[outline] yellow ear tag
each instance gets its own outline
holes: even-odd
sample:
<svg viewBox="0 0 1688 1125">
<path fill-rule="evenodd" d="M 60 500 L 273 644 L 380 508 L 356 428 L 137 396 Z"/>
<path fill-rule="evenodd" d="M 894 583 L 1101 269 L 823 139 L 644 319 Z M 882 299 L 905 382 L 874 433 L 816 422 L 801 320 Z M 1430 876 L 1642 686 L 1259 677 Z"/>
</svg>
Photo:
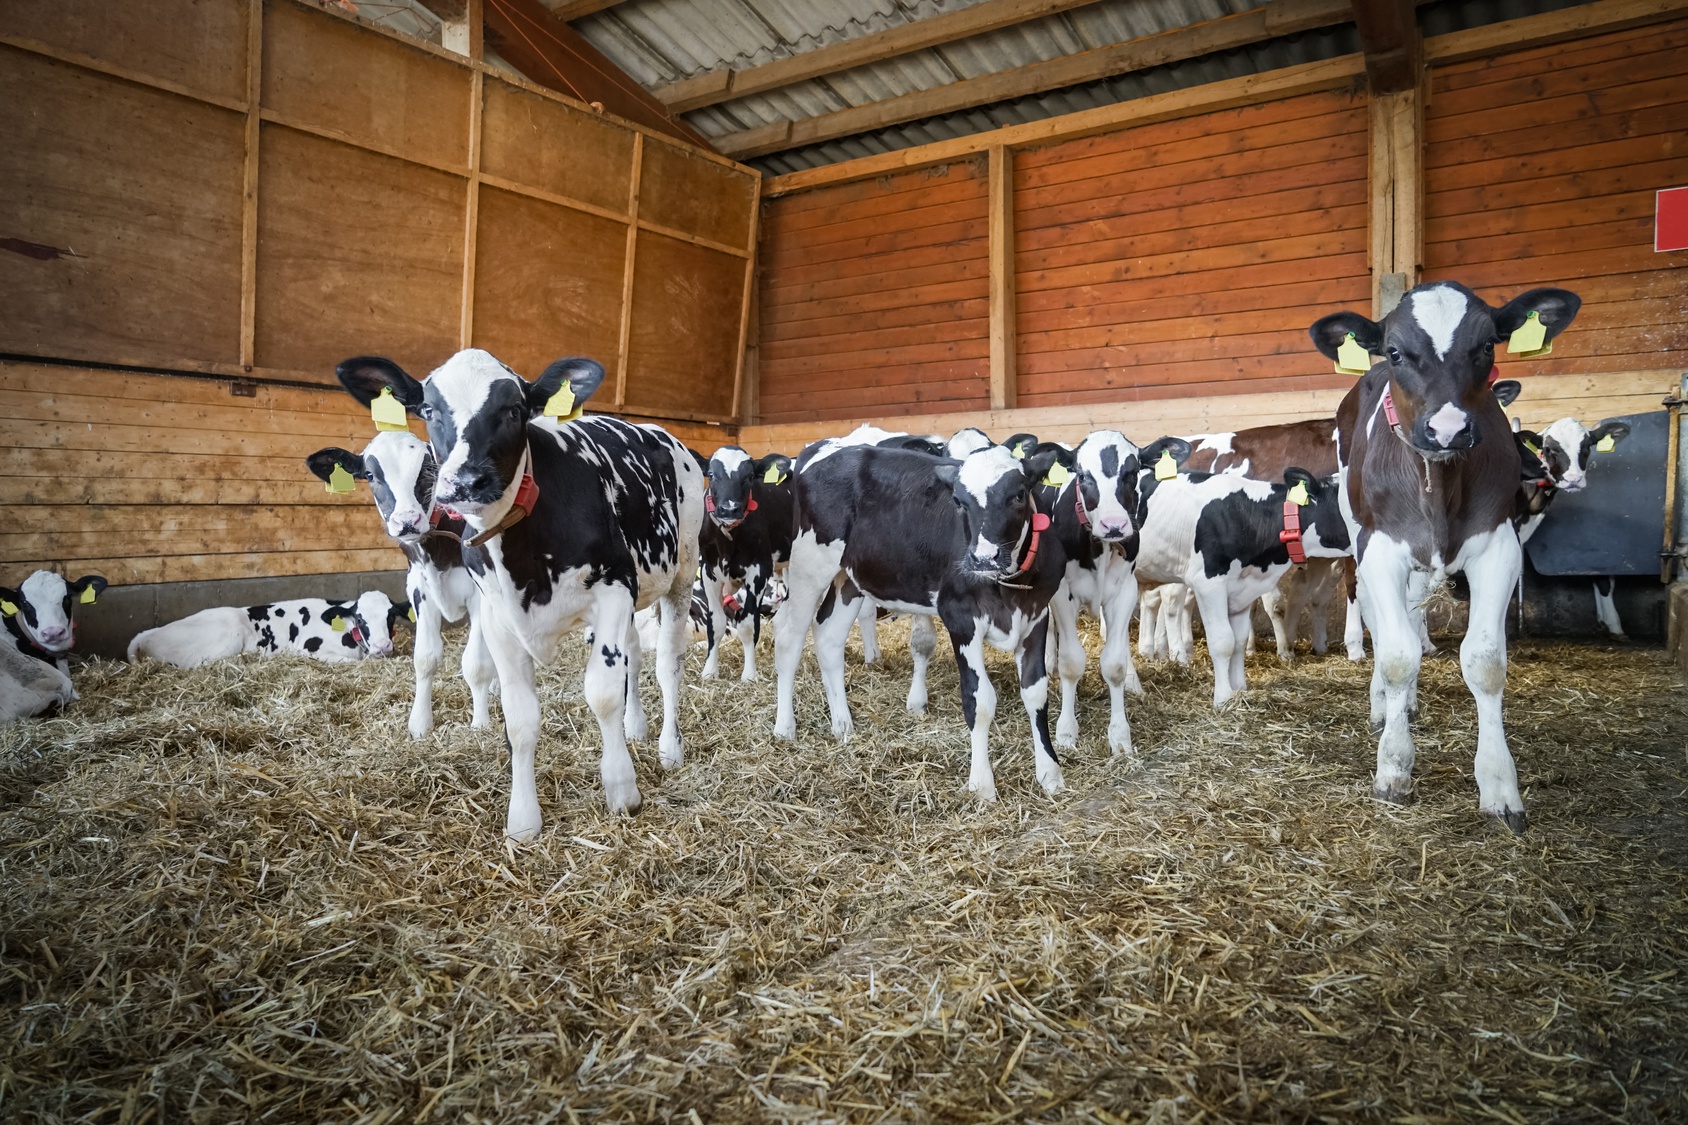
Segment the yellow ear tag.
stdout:
<svg viewBox="0 0 1688 1125">
<path fill-rule="evenodd" d="M 1371 366 L 1370 356 L 1366 349 L 1357 343 L 1353 333 L 1348 333 L 1339 348 L 1335 368 L 1337 373 L 1353 375 L 1362 375 L 1368 372 Z"/>
<path fill-rule="evenodd" d="M 97 594 L 94 587 L 91 585 L 84 588 L 80 595 L 79 600 L 79 604 L 95 604 L 97 598 Z"/>
<path fill-rule="evenodd" d="M 1177 463 L 1170 450 L 1164 450 L 1155 467 L 1155 480 L 1162 481 L 1174 479 L 1177 475 Z"/>
<path fill-rule="evenodd" d="M 1298 506 L 1307 506 L 1310 502 L 1306 481 L 1300 481 L 1290 489 L 1286 498 Z"/>
<path fill-rule="evenodd" d="M 763 478 L 763 483 L 771 485 L 777 485 L 783 482 L 785 476 L 781 472 L 778 465 L 770 465 L 766 471 Z"/>
<path fill-rule="evenodd" d="M 544 416 L 553 418 L 560 423 L 574 420 L 582 414 L 584 406 L 576 407 L 574 394 L 571 387 L 565 382 L 547 402 L 542 411 Z"/>
<path fill-rule="evenodd" d="M 343 618 L 337 616 L 331 619 L 330 624 L 331 630 L 336 633 L 343 633 L 347 631 L 347 624 Z"/>
<path fill-rule="evenodd" d="M 1536 311 L 1531 311 L 1522 325 L 1511 334 L 1508 344 L 1508 351 L 1523 358 L 1529 358 L 1547 351 L 1545 326 L 1541 321 Z"/>
<path fill-rule="evenodd" d="M 18 608 L 14 603 L 0 598 L 0 612 L 6 617 L 10 617 L 18 614 Z"/>
<path fill-rule="evenodd" d="M 1043 479 L 1042 483 L 1047 486 L 1061 488 L 1072 479 L 1072 474 L 1064 465 L 1057 461 L 1053 463 Z"/>
<path fill-rule="evenodd" d="M 408 429 L 406 412 L 404 406 L 396 400 L 390 387 L 383 387 L 380 393 L 370 404 L 371 415 L 378 431 L 396 431 Z"/>
<path fill-rule="evenodd" d="M 412 623 L 416 623 L 417 617 L 416 612 L 413 606 L 407 611 L 408 618 Z"/>
<path fill-rule="evenodd" d="M 1015 459 L 1024 460 L 1026 454 L 1023 444 L 1015 446 L 1011 451 L 1011 454 Z"/>
<path fill-rule="evenodd" d="M 1616 445 L 1616 440 L 1612 435 L 1608 434 L 1600 439 L 1595 447 L 1598 452 L 1605 453 L 1610 453 L 1615 451 Z"/>
<path fill-rule="evenodd" d="M 1523 443 L 1525 448 L 1534 456 L 1540 458 L 1542 455 L 1542 450 L 1534 443 L 1526 439 Z"/>
<path fill-rule="evenodd" d="M 340 494 L 347 494 L 355 491 L 355 478 L 346 470 L 340 464 L 336 463 L 325 486 L 326 492 Z"/>
</svg>

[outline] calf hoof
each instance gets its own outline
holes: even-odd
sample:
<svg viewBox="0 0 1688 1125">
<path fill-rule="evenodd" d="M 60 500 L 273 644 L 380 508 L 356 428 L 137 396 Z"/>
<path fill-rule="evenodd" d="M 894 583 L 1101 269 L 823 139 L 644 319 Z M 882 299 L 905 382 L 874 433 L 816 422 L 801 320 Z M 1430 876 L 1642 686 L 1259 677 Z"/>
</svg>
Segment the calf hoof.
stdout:
<svg viewBox="0 0 1688 1125">
<path fill-rule="evenodd" d="M 642 712 L 635 716 L 629 715 L 624 721 L 624 733 L 626 738 L 634 742 L 644 741 L 648 736 L 648 722 L 646 717 Z"/>
<path fill-rule="evenodd" d="M 718 668 L 711 664 L 706 663 L 701 673 L 702 680 L 713 680 L 717 679 L 719 675 Z"/>
<path fill-rule="evenodd" d="M 472 719 L 470 725 L 471 729 L 483 729 L 490 726 L 490 718 L 489 714 L 476 714 Z"/>
<path fill-rule="evenodd" d="M 841 716 L 834 716 L 831 722 L 831 730 L 834 737 L 840 742 L 847 742 L 853 733 L 853 721 L 848 714 Z"/>
<path fill-rule="evenodd" d="M 777 719 L 774 725 L 772 733 L 775 739 L 787 742 L 795 742 L 795 722 L 793 717 L 785 719 Z"/>
<path fill-rule="evenodd" d="M 1063 715 L 1057 722 L 1053 740 L 1057 747 L 1065 749 L 1076 749 L 1078 733 L 1078 723 L 1075 716 Z"/>
<path fill-rule="evenodd" d="M 968 791 L 982 803 L 995 803 L 997 799 L 997 791 L 993 780 L 985 781 L 974 780 L 969 782 Z"/>
<path fill-rule="evenodd" d="M 1378 784 L 1374 786 L 1374 796 L 1379 800 L 1399 806 L 1410 804 L 1412 791 L 1411 779 Z"/>
<path fill-rule="evenodd" d="M 1064 788 L 1064 780 L 1062 772 L 1058 764 L 1053 761 L 1039 762 L 1037 773 L 1038 782 L 1047 793 L 1052 795 Z"/>
<path fill-rule="evenodd" d="M 1123 726 L 1116 728 L 1110 727 L 1109 740 L 1111 753 L 1114 758 L 1129 757 L 1135 755 L 1129 726 Z"/>
<path fill-rule="evenodd" d="M 677 733 L 662 735 L 659 751 L 659 760 L 662 767 L 667 770 L 678 769 L 684 762 L 683 738 Z"/>
<path fill-rule="evenodd" d="M 740 682 L 748 683 L 758 681 L 761 677 L 752 669 L 746 669 L 741 675 Z"/>
<path fill-rule="evenodd" d="M 642 807 L 642 797 L 635 783 L 613 790 L 606 790 L 606 798 L 608 809 L 612 814 L 629 815 L 637 812 Z"/>
<path fill-rule="evenodd" d="M 1353 662 L 1363 662 L 1366 658 L 1366 654 L 1363 646 L 1355 646 L 1347 648 L 1347 658 Z"/>
<path fill-rule="evenodd" d="M 1484 809 L 1481 814 L 1486 818 L 1503 823 L 1510 829 L 1515 836 L 1521 836 L 1525 834 L 1528 825 L 1526 812 L 1522 809 L 1510 810 L 1494 810 Z"/>
<path fill-rule="evenodd" d="M 508 839 L 519 844 L 529 844 L 537 839 L 543 823 L 538 815 L 523 814 L 519 816 L 512 814 L 507 821 L 505 833 Z"/>
<path fill-rule="evenodd" d="M 426 738 L 431 732 L 433 728 L 433 720 L 431 713 L 425 716 L 411 715 L 408 726 L 409 734 L 413 740 L 421 740 Z"/>
<path fill-rule="evenodd" d="M 1140 679 L 1137 675 L 1133 674 L 1125 682 L 1122 689 L 1129 694 L 1140 697 L 1144 696 L 1146 693 Z"/>
<path fill-rule="evenodd" d="M 906 709 L 910 712 L 916 714 L 924 715 L 927 709 L 928 701 L 927 697 L 923 694 L 918 696 L 911 694 L 907 700 L 906 705 Z"/>
</svg>

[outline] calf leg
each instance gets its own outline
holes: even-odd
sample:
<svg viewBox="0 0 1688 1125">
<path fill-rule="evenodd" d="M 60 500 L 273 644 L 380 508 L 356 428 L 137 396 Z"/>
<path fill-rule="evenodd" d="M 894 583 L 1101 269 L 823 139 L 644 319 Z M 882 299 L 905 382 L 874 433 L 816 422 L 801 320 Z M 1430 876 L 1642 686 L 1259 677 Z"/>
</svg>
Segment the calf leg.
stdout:
<svg viewBox="0 0 1688 1125">
<path fill-rule="evenodd" d="M 1054 736 L 1055 745 L 1065 748 L 1076 748 L 1078 733 L 1078 721 L 1076 713 L 1076 691 L 1086 669 L 1087 655 L 1077 628 L 1078 604 L 1069 587 L 1064 582 L 1050 602 L 1049 624 L 1045 632 L 1055 650 L 1055 663 L 1061 683 L 1061 705 Z"/>
<path fill-rule="evenodd" d="M 1403 804 L 1410 795 L 1416 750 L 1410 732 L 1408 712 L 1411 690 L 1423 656 L 1407 594 L 1412 571 L 1409 547 L 1375 533 L 1360 564 L 1360 574 L 1366 598 L 1366 618 L 1372 629 L 1374 645 L 1374 721 L 1377 717 L 1377 691 L 1381 688 L 1383 725 L 1378 744 L 1374 791 L 1378 798 Z"/>
<path fill-rule="evenodd" d="M 1141 590 L 1138 602 L 1138 654 L 1145 660 L 1155 659 L 1161 655 L 1158 649 L 1158 611 L 1162 601 L 1162 594 L 1165 587 L 1149 587 Z"/>
<path fill-rule="evenodd" d="M 803 648 L 817 609 L 839 570 L 844 545 L 819 545 L 811 532 L 806 532 L 794 542 L 792 558 L 787 571 L 787 597 L 776 612 L 774 620 L 777 697 L 776 716 L 773 733 L 776 738 L 793 741 L 796 735 L 793 698 L 796 673 L 801 662 Z"/>
<path fill-rule="evenodd" d="M 728 627 L 723 601 L 722 589 L 724 576 L 706 565 L 703 574 L 704 593 L 709 617 L 706 633 L 707 653 L 702 672 L 702 679 L 711 680 L 718 677 L 719 649 Z"/>
<path fill-rule="evenodd" d="M 664 769 L 675 769 L 683 763 L 684 749 L 678 722 L 678 713 L 682 684 L 684 659 L 691 642 L 691 585 L 686 577 L 694 572 L 691 559 L 682 557 L 675 582 L 659 600 L 659 624 L 656 672 L 663 712 L 662 729 L 659 738 L 659 761 Z"/>
<path fill-rule="evenodd" d="M 1032 731 L 1033 755 L 1037 780 L 1047 793 L 1053 793 L 1063 787 L 1062 771 L 1050 742 L 1048 723 L 1048 678 L 1045 660 L 1048 619 L 1047 615 L 1029 630 L 1019 646 L 1018 665 L 1021 697 L 1029 718 Z"/>
<path fill-rule="evenodd" d="M 1179 664 L 1187 665 L 1191 662 L 1193 654 L 1193 617 L 1192 608 L 1195 602 L 1194 592 L 1187 586 L 1179 585 L 1171 591 L 1172 613 L 1168 618 L 1166 602 L 1163 598 L 1162 618 L 1167 635 L 1167 645 L 1170 656 Z"/>
<path fill-rule="evenodd" d="M 1133 665 L 1127 623 L 1139 594 L 1135 579 L 1128 577 L 1119 586 L 1114 596 L 1101 606 L 1101 617 L 1104 623 L 1112 622 L 1101 650 L 1101 672 L 1109 688 L 1110 701 L 1109 744 L 1112 757 L 1130 756 L 1133 752 L 1131 731 L 1125 700 L 1125 693 L 1143 694 Z"/>
<path fill-rule="evenodd" d="M 994 717 L 996 696 L 987 674 L 984 656 L 984 633 L 989 623 L 981 618 L 965 622 L 962 628 L 971 629 L 971 634 L 959 635 L 955 626 L 948 621 L 959 674 L 964 717 L 971 731 L 971 757 L 968 789 L 982 801 L 993 802 L 997 796 L 988 748 L 989 728 Z"/>
<path fill-rule="evenodd" d="M 756 647 L 759 630 L 759 611 L 768 580 L 762 573 L 760 565 L 749 567 L 744 586 L 739 595 L 742 608 L 742 617 L 734 628 L 743 652 L 744 662 L 740 682 L 757 681 Z"/>
<path fill-rule="evenodd" d="M 1481 813 L 1503 820 L 1516 834 L 1525 831 L 1527 820 L 1517 782 L 1515 765 L 1504 735 L 1502 701 L 1507 669 L 1505 622 L 1511 595 L 1520 577 L 1522 562 L 1521 550 L 1511 523 L 1503 523 L 1489 535 L 1489 541 L 1465 566 L 1471 589 L 1470 616 L 1467 632 L 1461 647 L 1461 664 L 1466 684 L 1473 695 L 1478 711 L 1478 743 L 1475 758 L 1475 773 L 1479 788 Z"/>
<path fill-rule="evenodd" d="M 648 722 L 641 695 L 641 669 L 643 652 L 636 625 L 631 614 L 628 619 L 627 628 L 623 649 L 627 659 L 627 684 L 625 694 L 623 716 L 623 726 L 626 737 L 633 741 L 644 741 L 648 734 Z"/>
<path fill-rule="evenodd" d="M 414 590 L 410 592 L 412 606 L 417 606 L 414 651 L 415 694 L 408 724 L 409 733 L 413 739 L 424 739 L 433 729 L 433 690 L 443 648 L 441 633 L 441 616 L 435 600 L 421 595 L 420 590 Z"/>
<path fill-rule="evenodd" d="M 1289 616 L 1289 600 L 1284 590 L 1293 572 L 1293 567 L 1276 587 L 1261 597 L 1260 602 L 1267 615 L 1272 627 L 1280 660 L 1286 663 L 1292 662 L 1295 639 L 1295 623 Z"/>
<path fill-rule="evenodd" d="M 840 577 L 835 583 L 835 596 L 822 604 L 816 618 L 814 630 L 814 646 L 829 710 L 832 734 L 841 741 L 847 741 L 854 730 L 846 692 L 844 675 L 846 647 L 851 626 L 857 619 L 857 604 L 869 601 L 860 595 L 847 580 Z M 856 600 L 846 601 L 847 593 L 856 593 Z"/>
<path fill-rule="evenodd" d="M 1328 620 L 1337 573 L 1335 560 L 1317 559 L 1307 563 L 1307 573 L 1309 577 L 1307 602 L 1311 613 L 1310 640 L 1315 655 L 1324 655 L 1328 649 Z"/>
<path fill-rule="evenodd" d="M 1242 639 L 1233 628 L 1229 605 L 1229 596 L 1224 579 L 1204 576 L 1189 583 L 1201 616 L 1214 672 L 1214 705 L 1217 710 L 1235 694 L 1231 669 L 1233 650 L 1241 646 Z"/>
<path fill-rule="evenodd" d="M 928 703 L 927 673 L 936 642 L 936 632 L 932 617 L 924 614 L 916 614 L 911 622 L 910 647 L 913 670 L 906 705 L 909 712 L 924 713 Z"/>
<path fill-rule="evenodd" d="M 496 680 L 496 669 L 487 646 L 481 608 L 472 602 L 469 608 L 469 628 L 461 663 L 461 674 L 469 686 L 472 704 L 471 728 L 480 729 L 490 725 L 489 695 Z"/>
<path fill-rule="evenodd" d="M 1364 637 L 1365 628 L 1359 592 L 1359 584 L 1355 560 L 1351 555 L 1339 560 L 1338 579 L 1342 584 L 1345 606 L 1344 642 L 1348 658 L 1353 661 L 1365 660 Z"/>
<path fill-rule="evenodd" d="M 584 695 L 598 722 L 603 742 L 600 770 L 609 810 L 616 813 L 637 811 L 642 802 L 624 732 L 629 664 L 626 644 L 633 607 L 632 597 L 624 588 L 604 587 L 592 614 L 598 645 L 585 662 Z M 659 670 L 662 665 L 660 651 L 664 638 L 659 636 Z M 511 704 L 507 694 L 504 703 L 507 715 Z"/>
<path fill-rule="evenodd" d="M 542 826 L 542 818 L 537 798 L 535 774 L 535 753 L 540 714 L 534 683 L 534 667 L 531 655 L 505 623 L 489 614 L 485 624 L 486 643 L 497 670 L 508 747 L 511 755 L 512 782 L 505 835 L 518 842 L 529 842 L 537 836 Z M 588 677 L 592 668 L 598 662 L 588 657 Z M 618 723 L 613 735 L 619 743 L 621 735 Z"/>
<path fill-rule="evenodd" d="M 1614 582 L 1611 576 L 1602 576 L 1595 579 L 1593 583 L 1596 616 L 1600 624 L 1605 627 L 1612 637 L 1622 640 L 1627 640 L 1613 598 Z"/>
<path fill-rule="evenodd" d="M 863 598 L 860 603 L 856 619 L 859 629 L 864 660 L 864 664 L 874 664 L 880 660 L 880 651 L 877 642 L 877 606 L 871 599 Z"/>
<path fill-rule="evenodd" d="M 1245 690 L 1246 684 L 1246 670 L 1245 653 L 1247 649 L 1246 641 L 1254 636 L 1251 604 L 1230 617 L 1230 625 L 1235 639 L 1229 668 L 1232 691 L 1239 693 Z"/>
</svg>

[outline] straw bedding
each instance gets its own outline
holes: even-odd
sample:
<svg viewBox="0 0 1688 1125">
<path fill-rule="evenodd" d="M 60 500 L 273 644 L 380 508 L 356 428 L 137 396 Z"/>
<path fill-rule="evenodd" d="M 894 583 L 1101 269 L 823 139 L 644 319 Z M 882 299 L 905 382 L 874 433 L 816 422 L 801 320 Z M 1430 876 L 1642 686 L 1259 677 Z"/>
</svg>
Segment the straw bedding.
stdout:
<svg viewBox="0 0 1688 1125">
<path fill-rule="evenodd" d="M 1107 762 L 1105 690 L 1093 667 L 1082 688 L 1082 747 L 1064 757 L 1068 790 L 1051 799 L 1035 786 L 1017 694 L 1003 689 L 994 736 L 1000 803 L 982 810 L 961 792 L 969 768 L 952 663 L 935 661 L 929 718 L 905 715 L 906 628 L 891 627 L 883 666 L 849 665 L 857 737 L 834 745 L 811 661 L 800 684 L 798 749 L 771 742 L 772 684 L 697 683 L 694 650 L 682 709 L 688 764 L 663 777 L 651 743 L 635 749 L 646 808 L 632 819 L 607 815 L 596 778 L 596 726 L 580 698 L 580 645 L 542 676 L 541 842 L 519 850 L 501 840 L 508 776 L 501 733 L 467 730 L 468 693 L 459 679 L 441 683 L 438 731 L 419 745 L 405 735 L 411 671 L 406 658 L 335 668 L 293 660 L 234 662 L 193 672 L 92 661 L 77 673 L 83 699 L 65 715 L 0 732 L 0 1119 L 66 1121 L 1119 1121 L 1336 1120 L 1666 1121 L 1688 1119 L 1688 702 L 1658 650 L 1526 642 L 1515 645 L 1506 713 L 1533 823 L 1523 839 L 1478 819 L 1470 767 L 1476 720 L 1453 658 L 1425 662 L 1417 803 L 1401 809 L 1370 800 L 1365 666 L 1334 656 L 1282 669 L 1269 654 L 1251 660 L 1245 700 L 1215 715 L 1207 667 L 1145 666 L 1146 697 L 1131 705 L 1138 759 Z"/>
</svg>

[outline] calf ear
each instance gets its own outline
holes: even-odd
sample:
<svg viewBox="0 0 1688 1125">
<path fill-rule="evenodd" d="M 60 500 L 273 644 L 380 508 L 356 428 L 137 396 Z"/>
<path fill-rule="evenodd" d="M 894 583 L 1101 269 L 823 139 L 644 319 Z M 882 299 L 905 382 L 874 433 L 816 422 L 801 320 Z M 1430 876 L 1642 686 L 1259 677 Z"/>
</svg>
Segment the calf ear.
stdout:
<svg viewBox="0 0 1688 1125">
<path fill-rule="evenodd" d="M 423 386 L 391 360 L 376 356 L 360 356 L 347 359 L 336 367 L 336 376 L 348 392 L 361 404 L 367 406 L 386 388 L 390 388 L 395 398 L 410 412 L 415 413 L 424 401 Z"/>
<path fill-rule="evenodd" d="M 1289 467 L 1284 470 L 1283 479 L 1285 484 L 1292 489 L 1299 484 L 1306 484 L 1309 497 L 1315 495 L 1322 483 L 1320 479 L 1309 471 L 1299 467 Z"/>
<path fill-rule="evenodd" d="M 783 454 L 769 453 L 755 462 L 756 480 L 766 484 L 779 485 L 789 479 L 792 469 L 791 459 Z M 771 470 L 774 479 L 770 479 Z"/>
<path fill-rule="evenodd" d="M 709 469 L 710 459 L 689 447 L 686 449 L 707 481 L 709 474 Z"/>
<path fill-rule="evenodd" d="M 1610 437 L 1614 443 L 1622 441 L 1629 436 L 1631 429 L 1630 424 L 1620 421 L 1605 421 L 1598 427 L 1590 432 L 1590 436 L 1596 443 Z"/>
<path fill-rule="evenodd" d="M 1054 464 L 1061 460 L 1060 454 L 1066 452 L 1052 443 L 1044 443 L 1034 447 L 1024 459 L 1024 472 L 1030 485 L 1036 485 L 1044 481 Z"/>
<path fill-rule="evenodd" d="M 1493 384 L 1492 391 L 1499 405 L 1504 408 L 1510 406 L 1520 396 L 1522 388 L 1520 382 L 1516 380 L 1502 380 Z"/>
<path fill-rule="evenodd" d="M 1493 314 L 1498 336 L 1504 340 L 1525 323 L 1530 312 L 1535 312 L 1546 330 L 1545 340 L 1551 341 L 1573 321 L 1580 308 L 1581 298 L 1567 290 L 1555 288 L 1541 288 L 1528 291 L 1511 300 Z"/>
<path fill-rule="evenodd" d="M 571 409 L 577 409 L 589 399 L 602 383 L 606 374 L 603 366 L 594 360 L 583 357 L 566 357 L 552 362 L 537 379 L 526 386 L 525 394 L 529 417 L 537 417 L 563 386 L 567 385 L 573 396 Z"/>
<path fill-rule="evenodd" d="M 80 595 L 84 590 L 92 588 L 96 595 L 104 592 L 108 586 L 108 582 L 103 576 L 95 575 L 86 575 L 68 584 L 68 588 L 72 594 Z"/>
<path fill-rule="evenodd" d="M 356 479 L 368 480 L 369 478 L 362 456 L 337 447 L 326 447 L 308 456 L 305 460 L 310 471 L 327 483 L 336 465 L 343 468 Z"/>
<path fill-rule="evenodd" d="M 1145 468 L 1151 468 L 1157 463 L 1164 452 L 1170 452 L 1176 464 L 1182 466 L 1192 453 L 1192 447 L 1189 442 L 1181 438 L 1169 436 L 1163 436 L 1139 449 L 1139 464 Z"/>
<path fill-rule="evenodd" d="M 1355 312 L 1339 312 L 1322 317 L 1310 327 L 1309 332 L 1315 347 L 1325 356 L 1334 361 L 1338 359 L 1338 350 L 1349 334 L 1353 335 L 1357 344 L 1366 348 L 1369 354 L 1381 354 L 1384 337 L 1382 326 Z"/>
<path fill-rule="evenodd" d="M 946 461 L 935 466 L 933 470 L 938 479 L 953 488 L 958 479 L 960 463 L 952 461 Z"/>
</svg>

